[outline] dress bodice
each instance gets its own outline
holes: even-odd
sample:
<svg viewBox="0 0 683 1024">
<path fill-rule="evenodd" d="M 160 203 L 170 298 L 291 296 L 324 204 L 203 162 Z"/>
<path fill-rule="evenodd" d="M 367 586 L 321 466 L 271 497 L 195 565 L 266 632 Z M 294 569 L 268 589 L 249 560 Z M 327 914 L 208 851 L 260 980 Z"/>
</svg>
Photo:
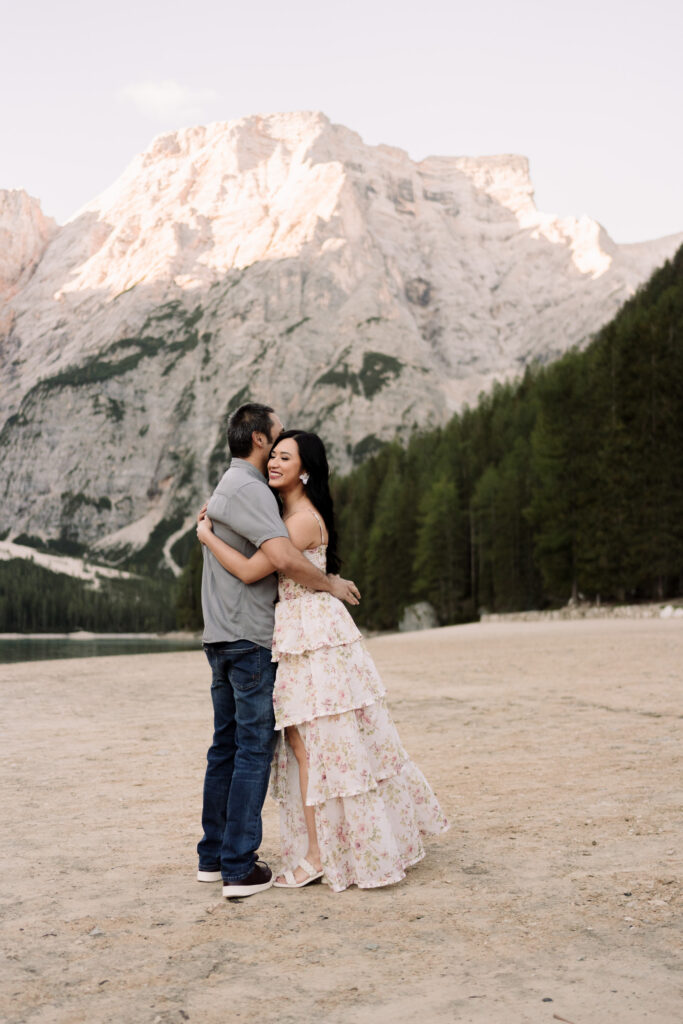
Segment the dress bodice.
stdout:
<svg viewBox="0 0 683 1024">
<path fill-rule="evenodd" d="M 274 661 L 278 661 L 282 654 L 295 654 L 338 645 L 352 644 L 362 636 L 343 602 L 328 592 L 314 590 L 279 573 L 279 601 L 275 607 L 275 622 L 272 651 Z M 304 556 L 322 572 L 326 571 L 326 545 L 322 544 L 317 547 L 303 552 Z"/>
<path fill-rule="evenodd" d="M 289 601 L 315 592 L 306 586 L 297 582 L 291 578 L 279 572 L 278 577 L 278 595 L 280 601 Z M 326 557 L 327 545 L 321 544 L 315 548 L 305 550 L 301 553 L 314 565 L 323 572 L 326 572 Z"/>
</svg>

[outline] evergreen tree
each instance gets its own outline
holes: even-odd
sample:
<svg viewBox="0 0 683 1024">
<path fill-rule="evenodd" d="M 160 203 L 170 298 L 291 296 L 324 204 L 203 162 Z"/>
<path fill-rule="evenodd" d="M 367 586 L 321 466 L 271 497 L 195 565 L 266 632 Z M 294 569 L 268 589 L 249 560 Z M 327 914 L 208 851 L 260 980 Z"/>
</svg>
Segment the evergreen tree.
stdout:
<svg viewBox="0 0 683 1024">
<path fill-rule="evenodd" d="M 598 476 L 589 378 L 585 357 L 573 350 L 538 376 L 540 408 L 531 438 L 533 489 L 528 515 L 534 529 L 536 559 L 543 578 L 547 594 L 551 600 L 565 602 L 569 597 L 578 598 L 581 570 L 591 559 L 590 540 L 582 529 L 592 518 L 589 506 L 597 500 Z"/>
<path fill-rule="evenodd" d="M 203 619 L 201 601 L 201 582 L 203 566 L 203 557 L 202 546 L 198 541 L 191 549 L 188 561 L 178 581 L 175 614 L 177 628 L 196 631 L 203 628 Z"/>
<path fill-rule="evenodd" d="M 395 627 L 405 607 L 410 601 L 412 577 L 412 553 L 415 542 L 414 524 L 416 516 L 415 496 L 403 476 L 405 453 L 397 443 L 389 447 L 382 480 L 378 493 L 367 544 L 365 587 L 361 604 L 363 620 L 376 629 L 389 629 Z"/>
<path fill-rule="evenodd" d="M 467 581 L 466 521 L 459 502 L 455 480 L 443 474 L 434 478 L 430 487 L 425 490 L 420 501 L 413 569 L 414 577 L 412 591 L 415 598 L 429 601 L 433 605 L 442 624 L 458 621 L 465 614 L 464 603 Z"/>
<path fill-rule="evenodd" d="M 522 534 L 524 529 L 517 477 L 507 460 L 499 466 L 489 466 L 479 479 L 472 503 L 471 512 L 476 540 L 474 554 L 477 563 L 478 597 L 482 607 L 498 611 L 525 606 L 528 601 L 522 567 Z"/>
</svg>

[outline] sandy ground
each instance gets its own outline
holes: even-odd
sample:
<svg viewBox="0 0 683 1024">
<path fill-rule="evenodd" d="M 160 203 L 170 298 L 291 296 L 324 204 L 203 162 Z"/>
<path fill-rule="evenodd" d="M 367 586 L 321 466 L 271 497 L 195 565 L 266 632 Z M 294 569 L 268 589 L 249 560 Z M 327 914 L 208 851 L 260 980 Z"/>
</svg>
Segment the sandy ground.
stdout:
<svg viewBox="0 0 683 1024">
<path fill-rule="evenodd" d="M 683 621 L 604 621 L 495 623 L 376 638 L 369 643 L 389 689 L 390 701 L 406 747 L 430 780 L 453 824 L 450 833 L 427 842 L 427 857 L 395 888 L 334 894 L 322 885 L 291 893 L 273 889 L 244 901 L 226 902 L 218 886 L 194 881 L 204 755 L 210 738 L 208 673 L 202 652 L 127 656 L 0 666 L 3 732 L 2 763 L 2 1019 L 16 1024 L 232 1022 L 474 1022 L 488 1024 L 565 1020 L 577 1024 L 678 1024 L 683 1018 L 680 965 L 681 682 L 683 674 Z M 277 864 L 276 807 L 267 801 L 262 856 Z"/>
</svg>

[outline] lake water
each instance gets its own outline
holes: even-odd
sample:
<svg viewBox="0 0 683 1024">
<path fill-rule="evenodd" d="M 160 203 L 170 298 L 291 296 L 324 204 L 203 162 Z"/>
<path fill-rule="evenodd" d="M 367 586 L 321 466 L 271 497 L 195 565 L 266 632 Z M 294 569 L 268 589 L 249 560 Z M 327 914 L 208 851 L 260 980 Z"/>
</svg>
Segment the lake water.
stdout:
<svg viewBox="0 0 683 1024">
<path fill-rule="evenodd" d="M 0 638 L 0 663 L 7 663 L 53 659 L 170 652 L 201 649 L 201 639 L 192 637 L 184 638 L 145 636 L 96 636 L 76 639 L 63 635 L 43 637 Z"/>
</svg>

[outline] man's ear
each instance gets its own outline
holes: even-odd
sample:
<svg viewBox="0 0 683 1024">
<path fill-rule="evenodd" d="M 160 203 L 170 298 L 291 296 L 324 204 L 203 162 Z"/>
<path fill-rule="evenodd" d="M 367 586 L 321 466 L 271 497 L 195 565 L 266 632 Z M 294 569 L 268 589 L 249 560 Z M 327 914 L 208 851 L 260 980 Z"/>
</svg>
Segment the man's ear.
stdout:
<svg viewBox="0 0 683 1024">
<path fill-rule="evenodd" d="M 262 448 L 266 445 L 267 441 L 266 435 L 261 432 L 254 431 L 252 434 L 252 447 L 257 447 Z"/>
</svg>

